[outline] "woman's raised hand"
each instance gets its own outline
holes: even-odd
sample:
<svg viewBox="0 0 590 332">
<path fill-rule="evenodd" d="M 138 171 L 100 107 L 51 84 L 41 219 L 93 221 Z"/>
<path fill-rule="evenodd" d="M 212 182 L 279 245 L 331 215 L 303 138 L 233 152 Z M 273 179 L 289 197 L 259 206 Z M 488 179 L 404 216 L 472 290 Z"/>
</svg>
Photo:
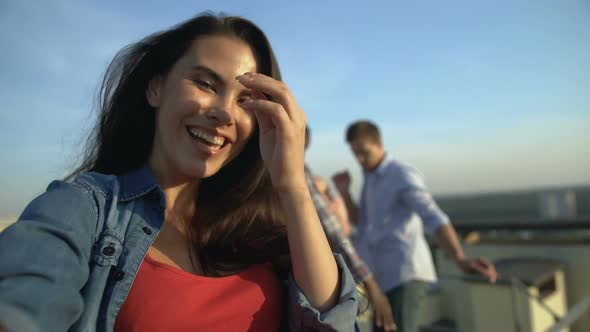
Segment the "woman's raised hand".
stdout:
<svg viewBox="0 0 590 332">
<path fill-rule="evenodd" d="M 260 138 L 260 149 L 262 157 L 270 173 L 273 185 L 278 190 L 306 189 L 306 183 L 304 169 L 304 152 L 306 117 L 304 113 L 299 107 L 289 88 L 282 82 L 265 75 L 256 73 L 247 73 L 237 78 L 243 85 L 271 98 L 262 97 L 248 100 L 242 103 L 244 108 L 255 113 L 259 126 Z"/>
</svg>

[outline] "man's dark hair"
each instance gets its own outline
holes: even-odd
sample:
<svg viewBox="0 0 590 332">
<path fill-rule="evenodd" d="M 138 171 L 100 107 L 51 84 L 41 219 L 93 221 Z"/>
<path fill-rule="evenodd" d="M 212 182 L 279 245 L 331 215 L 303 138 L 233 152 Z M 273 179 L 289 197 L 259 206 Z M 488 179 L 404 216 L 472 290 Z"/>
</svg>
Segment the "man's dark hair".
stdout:
<svg viewBox="0 0 590 332">
<path fill-rule="evenodd" d="M 381 138 L 380 134 L 379 129 L 376 124 L 370 121 L 366 120 L 361 120 L 353 123 L 349 126 L 346 132 L 346 140 L 349 144 L 358 139 L 368 139 L 377 143 L 381 143 Z"/>
</svg>

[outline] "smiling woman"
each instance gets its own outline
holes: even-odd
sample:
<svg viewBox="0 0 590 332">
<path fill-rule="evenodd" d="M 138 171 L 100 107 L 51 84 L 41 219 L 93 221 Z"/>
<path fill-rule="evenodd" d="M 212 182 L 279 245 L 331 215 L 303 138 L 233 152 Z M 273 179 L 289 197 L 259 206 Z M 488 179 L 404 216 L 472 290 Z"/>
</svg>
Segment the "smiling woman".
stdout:
<svg viewBox="0 0 590 332">
<path fill-rule="evenodd" d="M 220 35 L 199 37 L 176 63 L 165 77 L 157 76 L 150 81 L 147 91 L 148 103 L 157 111 L 155 136 L 150 159 L 150 163 L 155 172 L 177 176 L 184 175 L 190 178 L 206 178 L 216 173 L 223 166 L 235 158 L 242 150 L 254 131 L 255 117 L 252 111 L 244 107 L 243 102 L 253 93 L 236 78 L 245 73 L 257 71 L 256 60 L 249 45 L 237 38 Z M 163 168 L 173 168 L 175 172 L 164 171 Z M 164 181 L 177 182 L 176 178 Z"/>
<path fill-rule="evenodd" d="M 303 162 L 305 116 L 287 86 L 281 80 L 277 62 L 265 35 L 252 23 L 240 17 L 201 15 L 170 29 L 148 37 L 122 50 L 110 65 L 102 85 L 100 115 L 94 131 L 90 135 L 83 163 L 64 181 L 53 181 L 45 192 L 30 203 L 17 222 L 0 235 L 0 326 L 10 331 L 130 331 L 203 330 L 207 331 L 354 330 L 357 307 L 355 284 L 342 259 L 331 252 L 308 191 Z"/>
</svg>

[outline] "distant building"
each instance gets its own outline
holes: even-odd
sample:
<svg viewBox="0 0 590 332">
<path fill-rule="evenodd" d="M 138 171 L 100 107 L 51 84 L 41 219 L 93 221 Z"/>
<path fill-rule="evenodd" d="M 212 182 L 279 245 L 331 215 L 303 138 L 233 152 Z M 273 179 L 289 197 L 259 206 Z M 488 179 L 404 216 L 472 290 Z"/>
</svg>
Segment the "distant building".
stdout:
<svg viewBox="0 0 590 332">
<path fill-rule="evenodd" d="M 546 219 L 575 218 L 590 219 L 590 186 L 578 186 L 578 187 L 555 189 L 524 190 L 518 191 L 446 196 L 437 196 L 436 199 L 440 206 L 450 217 L 452 221 L 459 223 L 484 222 L 514 222 Z"/>
<path fill-rule="evenodd" d="M 575 191 L 569 190 L 562 190 L 560 191 L 553 191 L 543 192 L 538 195 L 538 206 L 539 216 L 543 219 L 550 219 L 573 218 L 577 217 L 576 196 Z"/>
</svg>

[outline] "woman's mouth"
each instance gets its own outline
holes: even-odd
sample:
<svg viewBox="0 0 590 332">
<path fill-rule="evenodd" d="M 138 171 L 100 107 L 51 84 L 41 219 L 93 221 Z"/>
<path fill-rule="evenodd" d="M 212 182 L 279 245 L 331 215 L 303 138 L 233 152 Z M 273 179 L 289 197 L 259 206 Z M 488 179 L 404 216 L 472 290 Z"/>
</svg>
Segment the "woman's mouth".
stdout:
<svg viewBox="0 0 590 332">
<path fill-rule="evenodd" d="M 212 135 L 201 130 L 199 128 L 187 126 L 186 128 L 188 133 L 194 140 L 198 142 L 200 146 L 206 150 L 205 152 L 209 152 L 214 153 L 218 151 L 226 145 L 226 139 L 220 136 Z"/>
</svg>

